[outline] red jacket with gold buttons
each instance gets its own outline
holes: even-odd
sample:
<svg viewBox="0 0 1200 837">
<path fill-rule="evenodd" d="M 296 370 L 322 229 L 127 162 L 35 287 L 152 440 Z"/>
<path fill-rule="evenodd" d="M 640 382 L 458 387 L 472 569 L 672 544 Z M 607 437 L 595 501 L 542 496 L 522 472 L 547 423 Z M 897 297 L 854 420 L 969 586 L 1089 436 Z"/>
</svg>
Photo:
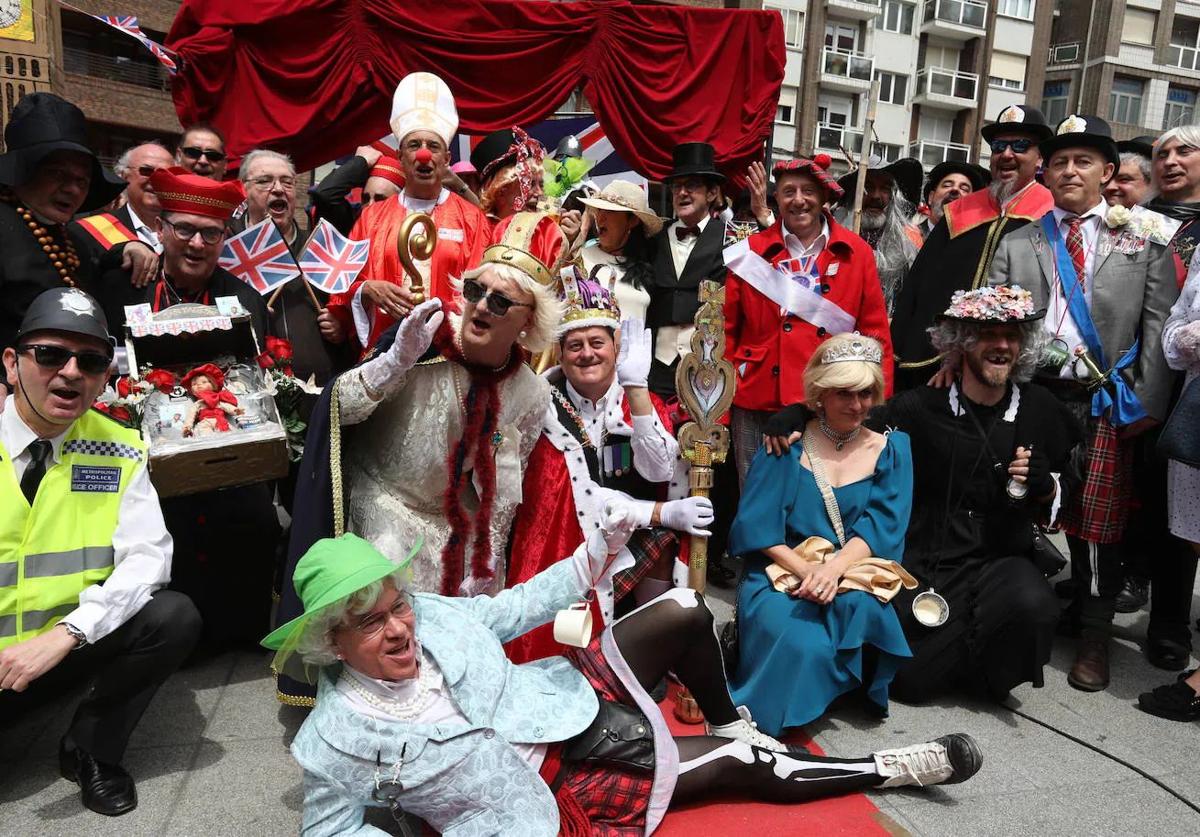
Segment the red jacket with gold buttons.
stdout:
<svg viewBox="0 0 1200 837">
<path fill-rule="evenodd" d="M 865 241 L 826 215 L 830 237 L 817 262 L 821 296 L 820 305 L 829 316 L 814 315 L 815 323 L 792 314 L 781 314 L 781 306 L 751 285 L 734 271 L 741 264 L 748 273 L 751 261 L 764 271 L 766 266 L 754 258 L 754 253 L 772 267 L 791 257 L 783 241 L 782 219 L 742 243 L 726 249 L 726 264 L 731 266 L 725 285 L 725 357 L 734 364 L 737 384 L 733 405 L 746 409 L 773 411 L 803 401 L 803 371 L 812 354 L 833 333 L 823 323 L 841 322 L 851 326 L 844 329 L 873 337 L 882 343 L 886 395 L 891 395 L 893 358 L 888 320 L 872 249 Z"/>
</svg>

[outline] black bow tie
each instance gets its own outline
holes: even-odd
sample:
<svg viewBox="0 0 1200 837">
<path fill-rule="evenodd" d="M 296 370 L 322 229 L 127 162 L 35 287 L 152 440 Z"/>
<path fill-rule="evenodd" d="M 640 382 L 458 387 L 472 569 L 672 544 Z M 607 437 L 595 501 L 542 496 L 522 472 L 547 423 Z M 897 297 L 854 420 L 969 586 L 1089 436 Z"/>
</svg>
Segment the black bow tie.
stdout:
<svg viewBox="0 0 1200 837">
<path fill-rule="evenodd" d="M 694 237 L 698 237 L 700 234 L 700 230 L 698 226 L 686 226 L 684 227 L 677 227 L 675 230 L 675 234 L 678 241 L 682 242 Z"/>
</svg>

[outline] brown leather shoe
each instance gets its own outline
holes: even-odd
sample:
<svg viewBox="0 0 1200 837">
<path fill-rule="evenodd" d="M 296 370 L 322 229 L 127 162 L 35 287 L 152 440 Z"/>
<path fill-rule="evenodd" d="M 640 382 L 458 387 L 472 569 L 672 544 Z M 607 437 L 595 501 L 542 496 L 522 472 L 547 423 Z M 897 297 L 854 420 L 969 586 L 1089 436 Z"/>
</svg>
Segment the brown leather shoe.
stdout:
<svg viewBox="0 0 1200 837">
<path fill-rule="evenodd" d="M 1076 659 L 1068 675 L 1068 682 L 1074 688 L 1085 691 L 1094 692 L 1103 690 L 1108 686 L 1110 677 L 1108 660 L 1109 638 L 1106 634 L 1085 630 L 1081 636 Z"/>
</svg>

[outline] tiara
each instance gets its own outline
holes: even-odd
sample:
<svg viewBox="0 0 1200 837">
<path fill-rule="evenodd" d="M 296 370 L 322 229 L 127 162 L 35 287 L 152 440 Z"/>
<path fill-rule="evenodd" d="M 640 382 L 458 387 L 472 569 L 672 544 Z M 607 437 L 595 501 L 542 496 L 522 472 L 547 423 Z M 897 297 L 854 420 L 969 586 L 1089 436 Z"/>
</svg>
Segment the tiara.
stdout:
<svg viewBox="0 0 1200 837">
<path fill-rule="evenodd" d="M 821 363 L 825 365 L 834 363 L 855 361 L 882 364 L 882 349 L 877 343 L 856 339 L 849 342 L 827 349 L 822 356 Z"/>
</svg>

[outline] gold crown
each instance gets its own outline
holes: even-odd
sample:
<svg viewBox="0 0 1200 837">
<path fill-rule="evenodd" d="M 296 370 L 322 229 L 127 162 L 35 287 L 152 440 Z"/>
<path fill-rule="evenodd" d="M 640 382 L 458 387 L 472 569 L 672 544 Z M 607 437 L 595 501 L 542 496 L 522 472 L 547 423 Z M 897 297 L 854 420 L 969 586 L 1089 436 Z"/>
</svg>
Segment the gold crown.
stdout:
<svg viewBox="0 0 1200 837">
<path fill-rule="evenodd" d="M 545 212 L 521 212 L 513 217 L 500 242 L 485 249 L 483 256 L 483 263 L 507 264 L 517 268 L 531 277 L 540 284 L 546 286 L 554 286 L 555 276 L 547 265 L 530 252 L 533 238 L 542 219 L 549 216 Z"/>
<path fill-rule="evenodd" d="M 834 363 L 854 361 L 881 364 L 882 360 L 882 351 L 880 345 L 874 342 L 860 339 L 856 339 L 849 342 L 827 349 L 822 356 L 821 363 L 825 365 Z"/>
</svg>

